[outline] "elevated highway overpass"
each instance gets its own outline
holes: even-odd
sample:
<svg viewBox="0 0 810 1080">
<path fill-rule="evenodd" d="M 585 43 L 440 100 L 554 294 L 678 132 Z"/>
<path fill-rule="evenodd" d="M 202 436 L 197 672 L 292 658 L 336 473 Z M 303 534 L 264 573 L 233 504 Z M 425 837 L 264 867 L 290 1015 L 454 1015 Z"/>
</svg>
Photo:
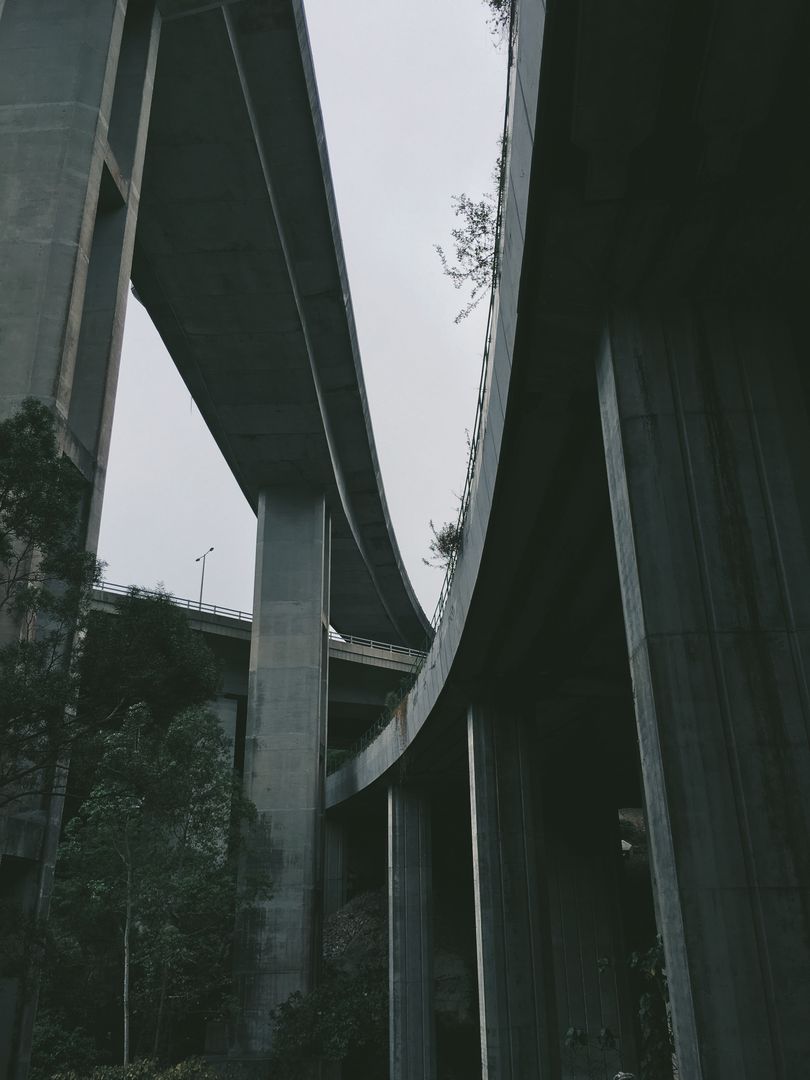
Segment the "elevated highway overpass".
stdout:
<svg viewBox="0 0 810 1080">
<path fill-rule="evenodd" d="M 329 629 L 420 649 L 432 632 L 407 580 L 390 523 L 370 424 L 302 4 L 288 0 L 188 3 L 177 0 L 5 0 L 0 7 L 0 344 L 0 415 L 9 416 L 28 395 L 47 403 L 57 419 L 62 447 L 87 481 L 84 523 L 87 546 L 94 550 L 100 519 L 127 293 L 131 279 L 258 518 L 257 583 L 245 781 L 266 828 L 259 859 L 291 867 L 289 881 L 275 872 L 276 901 L 266 921 L 247 929 L 239 979 L 246 999 L 238 1045 L 248 1055 L 266 1052 L 270 1009 L 296 988 L 311 986 L 320 957 L 316 937 Z M 10 980 L 0 1041 L 0 1069 L 24 1077 L 36 996 L 33 984 Z M 61 811 L 58 801 L 24 809 L 42 820 L 42 850 L 21 871 L 23 905 L 45 918 Z M 271 940 L 280 943 L 277 962 L 266 963 Z M 280 716 L 285 721 L 269 728 L 261 717 Z"/>
<path fill-rule="evenodd" d="M 40 146 L 18 106 L 3 130 L 14 167 L 1 173 L 18 285 L 0 310 L 21 348 L 3 409 L 30 391 L 49 401 L 64 424 L 64 447 L 95 485 L 87 532 L 100 505 L 124 289 L 131 260 L 133 280 L 259 517 L 247 726 L 246 789 L 259 805 L 262 858 L 275 868 L 275 896 L 237 936 L 240 1015 L 230 1054 L 261 1063 L 270 1051 L 269 1008 L 316 978 L 319 918 L 346 893 L 345 869 L 359 853 L 388 887 L 392 1079 L 432 1077 L 447 1067 L 432 1008 L 433 913 L 451 894 L 468 933 L 478 1007 L 483 1077 L 575 1079 L 579 1066 L 604 1079 L 645 1054 L 623 956 L 662 933 L 679 1076 L 697 1080 L 801 1076 L 810 1050 L 810 757 L 806 657 L 809 603 L 806 476 L 810 453 L 803 274 L 808 245 L 807 12 L 791 3 L 694 6 L 519 2 L 512 40 L 507 169 L 487 355 L 458 555 L 429 654 L 392 720 L 324 781 L 328 629 L 419 646 L 426 623 L 408 588 L 387 519 L 358 364 L 302 9 L 286 0 L 146 5 L 94 1 L 81 16 L 62 4 L 64 56 L 95 58 L 69 86 L 73 110 L 56 109 L 49 65 L 31 66 L 29 6 L 8 0 L 0 11 L 0 49 L 46 135 L 51 162 L 68 146 L 80 164 L 47 178 L 18 147 Z M 619 812 L 644 808 L 653 883 L 628 882 L 619 854 Z M 60 209 L 33 229 L 31 206 Z"/>
<path fill-rule="evenodd" d="M 442 622 L 413 688 L 390 723 L 359 743 L 357 755 L 327 778 L 326 805 L 350 843 L 356 813 L 387 815 L 392 979 L 403 986 L 392 1019 L 394 1040 L 415 1028 L 420 1034 L 399 1075 L 423 1075 L 422 1045 L 431 1038 L 429 948 L 420 932 L 447 846 L 429 856 L 430 816 L 447 815 L 449 797 L 471 802 L 471 878 L 484 1076 L 575 1076 L 566 1032 L 609 1028 L 622 1047 L 623 1066 L 635 1070 L 642 1053 L 627 984 L 599 965 L 639 944 L 632 921 L 652 920 L 652 902 L 629 898 L 619 861 L 619 811 L 646 806 L 657 924 L 663 938 L 680 1076 L 733 1077 L 737 1069 L 789 1076 L 806 1050 L 796 1007 L 810 989 L 810 954 L 804 946 L 808 889 L 808 800 L 804 646 L 808 536 L 803 481 L 810 443 L 803 291 L 810 156 L 795 104 L 807 96 L 808 17 L 790 6 L 713 8 L 711 19 L 666 3 L 640 8 L 522 3 L 518 12 L 498 284 L 493 306 L 481 414 L 458 560 L 448 583 Z M 593 1047 L 584 1052 L 599 1077 L 613 1072 Z"/>
<path fill-rule="evenodd" d="M 408 681 L 423 660 L 424 652 L 407 647 L 354 636 L 343 636 L 330 629 L 328 643 L 327 750 L 342 756 L 369 727 L 378 721 L 386 706 L 386 699 L 398 693 L 404 681 Z M 171 602 L 187 613 L 190 627 L 202 635 L 220 664 L 222 679 L 219 695 L 213 705 L 234 743 L 235 758 L 243 762 L 249 680 L 252 613 L 212 604 L 171 596 Z M 93 590 L 92 609 L 106 615 L 116 615 L 121 601 L 132 593 L 131 589 L 105 581 Z M 138 588 L 134 594 L 146 598 L 159 595 Z"/>
</svg>

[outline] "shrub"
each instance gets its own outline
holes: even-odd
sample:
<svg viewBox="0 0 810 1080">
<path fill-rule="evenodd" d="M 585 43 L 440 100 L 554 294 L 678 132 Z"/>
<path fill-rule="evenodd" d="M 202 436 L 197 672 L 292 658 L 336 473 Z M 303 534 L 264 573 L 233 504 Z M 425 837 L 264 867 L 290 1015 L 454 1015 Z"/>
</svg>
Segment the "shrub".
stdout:
<svg viewBox="0 0 810 1080">
<path fill-rule="evenodd" d="M 238 1067 L 216 1068 L 200 1058 L 190 1058 L 186 1060 L 170 1066 L 163 1065 L 151 1059 L 144 1059 L 127 1066 L 119 1065 L 96 1066 L 88 1070 L 72 1071 L 51 1074 L 49 1080 L 241 1080 L 246 1074 Z"/>
<path fill-rule="evenodd" d="M 365 1067 L 372 1068 L 384 1063 L 387 1050 L 388 1004 L 387 971 L 366 968 L 354 974 L 332 971 L 327 973 L 320 985 L 308 994 L 296 993 L 274 1011 L 273 1080 L 302 1080 L 311 1075 L 313 1066 L 320 1060 L 338 1062 L 361 1056 Z"/>
</svg>

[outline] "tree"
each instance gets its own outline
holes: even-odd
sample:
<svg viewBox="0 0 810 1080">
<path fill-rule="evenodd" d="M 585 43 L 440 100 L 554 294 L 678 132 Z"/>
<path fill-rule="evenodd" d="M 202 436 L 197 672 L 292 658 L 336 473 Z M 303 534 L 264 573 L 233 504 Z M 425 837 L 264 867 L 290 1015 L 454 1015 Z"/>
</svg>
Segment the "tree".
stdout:
<svg viewBox="0 0 810 1080">
<path fill-rule="evenodd" d="M 448 522 L 437 528 L 431 519 L 429 523 L 432 534 L 432 538 L 428 546 L 433 556 L 431 560 L 426 559 L 422 560 L 425 565 L 437 567 L 446 570 L 455 560 L 461 548 L 462 536 L 462 526 L 457 522 Z"/>
<path fill-rule="evenodd" d="M 239 793 L 230 760 L 230 748 L 214 715 L 200 707 L 184 709 L 162 728 L 144 705 L 129 707 L 119 726 L 103 734 L 93 788 L 65 830 L 52 906 L 48 976 L 44 992 L 51 1022 L 96 1038 L 97 1054 L 130 1063 L 134 1052 L 158 1057 L 170 1027 L 198 1014 L 213 1017 L 226 1008 L 230 980 L 229 945 L 235 913 L 235 869 L 240 822 L 252 815 L 252 807 Z M 120 1032 L 117 1051 L 105 1029 Z M 108 1006 L 118 1009 L 121 1022 L 116 1025 Z M 237 903 L 248 904 L 252 897 L 243 893 Z"/>
<path fill-rule="evenodd" d="M 497 201 L 492 194 L 485 194 L 481 200 L 475 201 L 464 192 L 452 197 L 455 216 L 461 219 L 461 225 L 451 231 L 455 253 L 455 262 L 451 263 L 441 245 L 434 245 L 442 264 L 443 271 L 458 291 L 469 286 L 470 298 L 453 320 L 457 324 L 470 315 L 488 293 L 492 280 L 497 220 Z"/>
<path fill-rule="evenodd" d="M 501 38 L 507 34 L 509 30 L 513 11 L 515 5 L 514 0 L 484 0 L 490 11 L 488 22 L 492 30 L 497 36 Z"/>
<path fill-rule="evenodd" d="M 465 193 L 451 197 L 455 215 L 462 223 L 451 231 L 455 261 L 451 263 L 441 245 L 433 245 L 440 258 L 444 274 L 449 277 L 455 289 L 470 288 L 470 299 L 453 320 L 457 324 L 470 315 L 492 288 L 496 271 L 496 249 L 499 219 L 499 196 L 490 192 L 477 201 Z M 503 142 L 492 175 L 495 194 L 500 192 L 503 178 L 504 147 Z"/>
<path fill-rule="evenodd" d="M 148 593 L 133 588 L 115 602 L 115 617 L 99 611 L 90 612 L 82 653 L 77 711 L 86 725 L 100 726 L 114 722 L 115 717 L 135 705 L 144 705 L 153 724 L 164 726 L 182 709 L 209 701 L 216 695 L 220 679 L 217 662 L 201 635 L 190 629 L 187 612 L 175 606 L 170 595 L 160 590 Z"/>
<path fill-rule="evenodd" d="M 0 641 L 0 810 L 64 783 L 60 763 L 66 759 L 77 730 L 75 703 L 77 683 L 71 659 L 71 640 L 80 635 L 88 609 L 91 588 L 100 570 L 95 558 L 84 550 L 80 538 L 80 506 L 85 483 L 74 467 L 58 450 L 52 414 L 42 405 L 28 398 L 16 415 L 0 424 Z"/>
</svg>

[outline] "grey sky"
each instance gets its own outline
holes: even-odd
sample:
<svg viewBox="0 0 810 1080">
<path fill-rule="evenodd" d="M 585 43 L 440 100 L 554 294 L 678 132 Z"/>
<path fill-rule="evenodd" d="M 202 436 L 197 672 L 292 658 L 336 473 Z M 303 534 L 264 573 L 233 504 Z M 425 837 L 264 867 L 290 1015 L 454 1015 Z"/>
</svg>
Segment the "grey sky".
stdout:
<svg viewBox="0 0 810 1080">
<path fill-rule="evenodd" d="M 484 305 L 459 327 L 452 320 L 464 300 L 443 276 L 433 244 L 449 245 L 452 194 L 464 191 L 477 196 L 489 189 L 501 129 L 505 79 L 505 49 L 496 49 L 485 23 L 486 10 L 481 0 L 351 0 L 307 0 L 307 13 L 374 432 L 397 539 L 418 596 L 430 615 L 441 580 L 440 572 L 422 565 L 430 537 L 428 522 L 454 518 L 465 471 L 465 429 L 472 426 L 484 330 Z M 251 608 L 255 517 L 238 489 L 142 307 L 130 299 L 99 548 L 110 581 L 154 586 L 160 580 L 177 596 L 198 596 L 199 568 L 193 559 L 213 544 L 215 548 L 206 565 L 205 600 L 245 610 Z"/>
</svg>

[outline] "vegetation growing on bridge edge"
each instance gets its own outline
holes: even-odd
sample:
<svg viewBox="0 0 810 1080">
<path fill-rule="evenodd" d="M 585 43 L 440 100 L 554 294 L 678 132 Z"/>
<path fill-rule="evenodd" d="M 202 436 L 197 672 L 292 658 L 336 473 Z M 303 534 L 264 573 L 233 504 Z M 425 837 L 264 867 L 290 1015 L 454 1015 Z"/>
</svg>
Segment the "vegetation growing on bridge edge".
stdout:
<svg viewBox="0 0 810 1080">
<path fill-rule="evenodd" d="M 432 559 L 422 559 L 425 565 L 436 567 L 446 570 L 455 560 L 460 552 L 462 540 L 462 528 L 458 522 L 447 522 L 437 528 L 431 519 L 429 524 L 432 535 L 429 545 Z"/>
<path fill-rule="evenodd" d="M 497 198 L 491 193 L 487 193 L 478 201 L 463 192 L 452 197 L 453 211 L 462 224 L 451 230 L 454 252 L 454 262 L 450 261 L 441 244 L 434 245 L 442 265 L 443 273 L 448 277 L 456 290 L 469 289 L 469 299 L 453 319 L 456 325 L 468 317 L 488 294 L 492 283 L 495 255 L 495 247 L 497 227 Z"/>
<path fill-rule="evenodd" d="M 454 214 L 461 223 L 451 231 L 453 246 L 453 262 L 441 244 L 434 245 L 444 272 L 456 290 L 469 289 L 469 298 L 454 318 L 456 325 L 467 318 L 490 293 L 494 285 L 497 272 L 497 247 L 505 170 L 507 137 L 505 133 L 499 140 L 499 150 L 492 176 L 493 190 L 476 200 L 464 192 L 451 197 Z M 491 29 L 500 41 L 510 40 L 514 30 L 513 17 L 516 5 L 515 0 L 484 0 L 490 11 L 488 22 Z"/>
<path fill-rule="evenodd" d="M 504 35 L 509 29 L 513 11 L 516 5 L 516 0 L 484 0 L 490 11 L 488 22 L 493 32 L 500 37 Z"/>
</svg>

